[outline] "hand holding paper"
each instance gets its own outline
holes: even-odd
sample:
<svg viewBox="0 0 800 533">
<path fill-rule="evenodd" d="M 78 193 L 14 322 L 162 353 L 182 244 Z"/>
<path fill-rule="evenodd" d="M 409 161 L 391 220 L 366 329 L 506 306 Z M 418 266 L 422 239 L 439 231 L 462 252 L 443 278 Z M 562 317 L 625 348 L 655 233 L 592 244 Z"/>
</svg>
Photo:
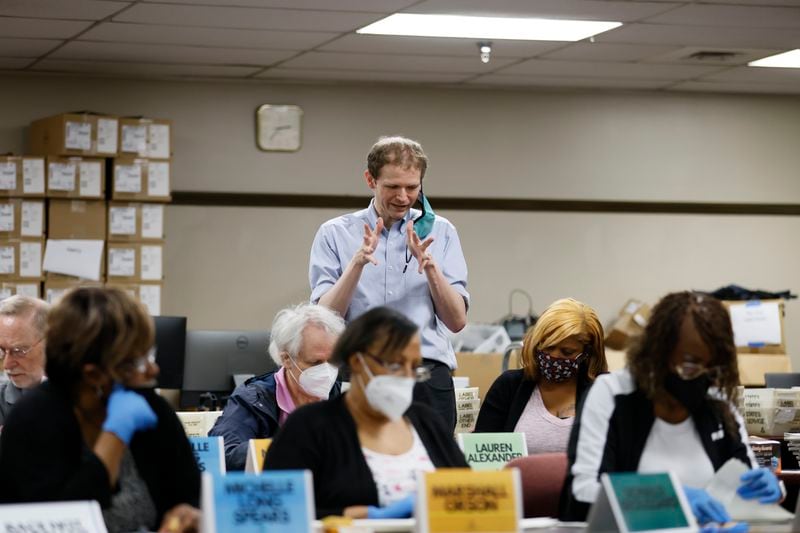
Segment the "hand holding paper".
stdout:
<svg viewBox="0 0 800 533">
<path fill-rule="evenodd" d="M 403 499 L 383 507 L 368 506 L 367 518 L 371 519 L 406 518 L 413 516 L 415 500 L 416 494 L 412 494 Z"/>
<path fill-rule="evenodd" d="M 710 496 L 705 490 L 701 489 L 684 486 L 683 489 L 690 506 L 699 524 L 705 524 L 711 522 L 723 523 L 730 521 L 730 517 L 725 508 L 720 502 Z"/>
<path fill-rule="evenodd" d="M 765 467 L 750 470 L 741 475 L 740 479 L 742 483 L 736 491 L 743 498 L 748 500 L 757 499 L 762 503 L 774 503 L 779 502 L 782 497 L 782 492 L 777 477 Z"/>
</svg>

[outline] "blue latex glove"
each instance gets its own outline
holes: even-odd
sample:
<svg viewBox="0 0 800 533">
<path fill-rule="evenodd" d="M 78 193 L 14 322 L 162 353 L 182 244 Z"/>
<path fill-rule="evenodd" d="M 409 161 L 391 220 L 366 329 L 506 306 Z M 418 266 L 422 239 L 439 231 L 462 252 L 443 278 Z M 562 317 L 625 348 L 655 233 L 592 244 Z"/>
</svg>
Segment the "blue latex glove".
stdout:
<svg viewBox="0 0 800 533">
<path fill-rule="evenodd" d="M 763 467 L 751 470 L 743 474 L 740 479 L 742 483 L 736 491 L 743 499 L 758 499 L 760 503 L 775 503 L 780 501 L 783 495 L 777 477 L 767 468 Z"/>
<path fill-rule="evenodd" d="M 108 401 L 106 417 L 102 427 L 103 431 L 111 432 L 128 445 L 135 432 L 155 427 L 157 423 L 156 415 L 145 399 L 141 395 L 129 390 L 124 389 L 121 385 L 116 384 L 113 389 Z"/>
<path fill-rule="evenodd" d="M 371 519 L 404 518 L 413 517 L 416 495 L 412 494 L 403 499 L 388 505 L 384 507 L 368 506 L 367 518 Z"/>
<path fill-rule="evenodd" d="M 723 523 L 730 521 L 730 517 L 722 504 L 713 498 L 703 489 L 693 488 L 684 485 L 683 489 L 691 509 L 699 524 L 702 525 L 710 522 Z"/>
<path fill-rule="evenodd" d="M 738 522 L 730 527 L 725 527 L 722 525 L 717 524 L 705 526 L 700 529 L 700 533 L 747 533 L 749 530 L 749 524 L 745 522 Z"/>
</svg>

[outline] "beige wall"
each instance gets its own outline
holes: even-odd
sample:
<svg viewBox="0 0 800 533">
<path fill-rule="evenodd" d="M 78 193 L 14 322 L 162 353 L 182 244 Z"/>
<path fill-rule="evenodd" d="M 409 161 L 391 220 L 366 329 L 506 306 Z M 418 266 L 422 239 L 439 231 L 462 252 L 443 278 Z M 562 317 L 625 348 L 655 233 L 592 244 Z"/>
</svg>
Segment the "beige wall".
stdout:
<svg viewBox="0 0 800 533">
<path fill-rule="evenodd" d="M 0 84 L 4 112 L 0 130 L 0 151 L 24 151 L 24 128 L 31 119 L 69 110 L 89 109 L 118 114 L 142 114 L 175 120 L 173 189 L 367 195 L 361 177 L 365 152 L 377 135 L 398 132 L 421 139 L 433 162 L 425 189 L 431 197 L 441 196 L 800 203 L 800 149 L 800 99 L 783 97 L 641 93 L 577 93 L 459 90 L 369 86 L 301 86 L 239 83 L 131 81 L 53 77 L 6 78 Z M 470 269 L 471 320 L 492 321 L 505 314 L 508 291 L 519 286 L 532 292 L 538 311 L 555 298 L 571 295 L 593 304 L 607 322 L 629 296 L 654 301 L 666 291 L 687 288 L 710 289 L 732 282 L 767 289 L 800 289 L 799 217 L 718 216 L 468 212 L 442 212 L 458 226 Z M 308 248 L 318 225 L 341 210 L 171 207 L 167 211 L 165 313 L 187 314 L 192 328 L 266 327 L 278 307 L 307 298 Z M 305 109 L 304 149 L 295 154 L 262 153 L 254 147 L 254 111 L 262 103 L 296 103 Z M 800 307 L 791 302 L 787 308 L 789 347 L 800 369 Z"/>
</svg>

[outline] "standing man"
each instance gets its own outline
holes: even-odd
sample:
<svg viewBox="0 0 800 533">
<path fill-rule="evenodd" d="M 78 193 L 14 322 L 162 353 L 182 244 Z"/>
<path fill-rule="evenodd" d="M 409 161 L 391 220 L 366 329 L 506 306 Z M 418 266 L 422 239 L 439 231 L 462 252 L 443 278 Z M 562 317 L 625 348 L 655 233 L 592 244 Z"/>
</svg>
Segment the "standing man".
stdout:
<svg viewBox="0 0 800 533">
<path fill-rule="evenodd" d="M 16 295 L 0 301 L 0 358 L 8 380 L 0 385 L 0 429 L 11 410 L 27 389 L 33 388 L 42 382 L 45 369 L 45 343 L 44 338 L 49 307 L 44 301 L 25 296 Z"/>
<path fill-rule="evenodd" d="M 320 227 L 311 249 L 309 273 L 312 292 L 311 300 L 339 312 L 348 322 L 375 306 L 387 306 L 403 313 L 420 327 L 424 364 L 431 370 L 431 379 L 416 386 L 413 399 L 428 404 L 441 414 L 452 430 L 456 420 L 454 389 L 451 374 L 456 365 L 455 354 L 446 329 L 456 332 L 465 327 L 469 298 L 467 290 L 467 269 L 455 227 L 445 218 L 434 215 L 422 192 L 422 182 L 429 162 L 419 143 L 403 137 L 385 137 L 378 140 L 368 155 L 365 179 L 374 196 L 368 208 L 329 220 Z M 423 212 L 411 208 L 419 197 L 423 206 Z"/>
</svg>

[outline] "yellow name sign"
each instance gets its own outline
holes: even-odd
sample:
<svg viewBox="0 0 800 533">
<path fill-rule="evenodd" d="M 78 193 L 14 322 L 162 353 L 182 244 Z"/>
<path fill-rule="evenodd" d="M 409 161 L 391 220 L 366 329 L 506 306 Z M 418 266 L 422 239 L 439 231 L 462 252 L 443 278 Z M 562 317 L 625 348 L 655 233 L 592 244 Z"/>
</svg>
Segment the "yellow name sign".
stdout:
<svg viewBox="0 0 800 533">
<path fill-rule="evenodd" d="M 261 473 L 263 469 L 264 461 L 267 451 L 272 439 L 250 439 L 249 442 L 248 450 L 245 467 L 245 472 L 252 473 Z"/>
<path fill-rule="evenodd" d="M 496 471 L 475 471 L 468 469 L 440 469 L 434 472 L 424 473 L 418 490 L 417 513 L 418 532 L 423 533 L 478 532 L 518 532 L 521 518 L 521 496 L 519 471 L 515 469 Z"/>
</svg>

